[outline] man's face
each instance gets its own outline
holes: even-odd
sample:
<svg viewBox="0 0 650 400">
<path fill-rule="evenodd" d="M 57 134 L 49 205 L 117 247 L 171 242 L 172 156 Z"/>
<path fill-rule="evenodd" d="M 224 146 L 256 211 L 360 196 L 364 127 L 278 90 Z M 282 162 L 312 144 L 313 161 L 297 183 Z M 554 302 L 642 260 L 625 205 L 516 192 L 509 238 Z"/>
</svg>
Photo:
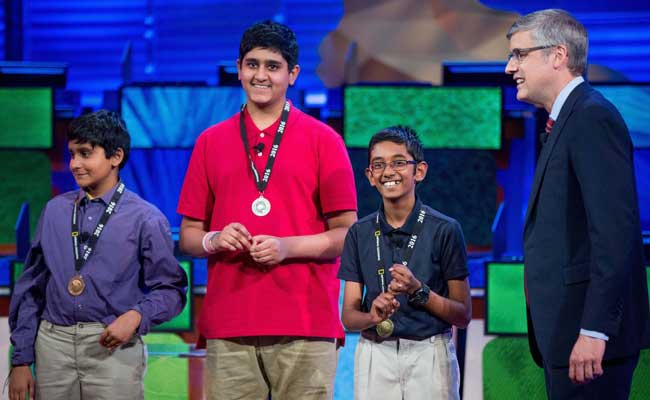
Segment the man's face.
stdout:
<svg viewBox="0 0 650 400">
<path fill-rule="evenodd" d="M 520 31 L 511 36 L 509 48 L 512 53 L 521 53 L 521 59 L 515 56 L 511 57 L 506 66 L 505 73 L 512 75 L 517 85 L 517 99 L 521 101 L 533 104 L 540 107 L 552 106 L 553 100 L 551 86 L 554 76 L 553 71 L 552 54 L 548 55 L 548 50 L 544 49 L 535 50 L 528 52 L 524 50 L 539 46 L 533 40 L 529 31 Z"/>
<path fill-rule="evenodd" d="M 290 72 L 287 63 L 281 53 L 271 49 L 256 47 L 245 54 L 243 58 L 237 61 L 238 67 L 238 76 L 247 95 L 247 99 L 259 108 L 264 108 L 284 103 L 288 86 L 294 83 L 299 73 L 299 67 L 297 64 Z"/>
</svg>

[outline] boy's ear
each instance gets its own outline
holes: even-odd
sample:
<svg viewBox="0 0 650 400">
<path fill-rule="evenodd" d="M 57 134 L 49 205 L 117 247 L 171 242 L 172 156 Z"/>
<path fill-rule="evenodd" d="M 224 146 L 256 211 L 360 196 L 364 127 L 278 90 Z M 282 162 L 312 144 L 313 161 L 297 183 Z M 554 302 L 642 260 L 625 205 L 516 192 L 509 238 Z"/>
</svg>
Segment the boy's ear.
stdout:
<svg viewBox="0 0 650 400">
<path fill-rule="evenodd" d="M 428 165 L 426 161 L 422 161 L 417 164 L 416 163 L 415 172 L 415 181 L 418 183 L 422 181 L 423 181 L 426 176 L 428 169 Z"/>
<path fill-rule="evenodd" d="M 236 60 L 237 72 L 238 76 L 238 80 L 241 80 L 241 61 L 239 58 Z"/>
<path fill-rule="evenodd" d="M 124 158 L 124 151 L 122 148 L 118 148 L 115 152 L 110 158 L 110 161 L 113 168 L 119 167 Z"/>
<path fill-rule="evenodd" d="M 366 168 L 365 170 L 365 174 L 371 186 L 375 188 L 376 184 L 374 176 L 370 168 Z"/>
<path fill-rule="evenodd" d="M 300 67 L 297 63 L 293 68 L 293 69 L 289 71 L 289 85 L 292 86 L 295 82 L 299 74 L 300 70 Z"/>
</svg>

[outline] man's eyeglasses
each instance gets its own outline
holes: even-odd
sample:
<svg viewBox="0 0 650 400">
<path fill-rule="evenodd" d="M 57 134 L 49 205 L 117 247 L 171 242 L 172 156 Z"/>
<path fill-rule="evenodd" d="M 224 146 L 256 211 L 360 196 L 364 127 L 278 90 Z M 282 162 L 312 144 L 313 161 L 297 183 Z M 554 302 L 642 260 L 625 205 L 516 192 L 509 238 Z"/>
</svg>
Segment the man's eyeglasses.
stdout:
<svg viewBox="0 0 650 400">
<path fill-rule="evenodd" d="M 507 56 L 507 62 L 510 62 L 514 58 L 517 63 L 521 63 L 528 55 L 530 53 L 534 51 L 551 48 L 557 45 L 546 45 L 544 46 L 540 46 L 525 48 L 516 48 L 511 51 Z"/>
<path fill-rule="evenodd" d="M 372 172 L 376 173 L 384 171 L 387 165 L 391 167 L 395 171 L 401 171 L 405 169 L 409 165 L 414 165 L 419 163 L 414 160 L 394 160 L 388 163 L 381 161 L 376 161 L 371 163 L 369 167 Z"/>
</svg>

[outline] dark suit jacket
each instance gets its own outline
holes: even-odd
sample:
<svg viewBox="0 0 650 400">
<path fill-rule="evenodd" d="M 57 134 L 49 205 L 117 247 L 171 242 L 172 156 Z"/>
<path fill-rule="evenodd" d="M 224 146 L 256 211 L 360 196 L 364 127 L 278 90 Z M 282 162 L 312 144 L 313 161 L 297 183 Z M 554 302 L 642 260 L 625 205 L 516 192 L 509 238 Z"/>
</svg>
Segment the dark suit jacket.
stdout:
<svg viewBox="0 0 650 400">
<path fill-rule="evenodd" d="M 630 355 L 650 345 L 650 323 L 647 284 L 642 258 L 642 241 L 633 160 L 633 148 L 627 127 L 615 107 L 585 82 L 573 90 L 563 106 L 547 142 L 542 148 L 536 169 L 524 227 L 525 274 L 531 318 L 535 339 L 545 363 L 553 367 L 566 367 L 574 344 L 581 328 L 601 332 L 610 337 L 606 347 L 605 360 Z"/>
</svg>

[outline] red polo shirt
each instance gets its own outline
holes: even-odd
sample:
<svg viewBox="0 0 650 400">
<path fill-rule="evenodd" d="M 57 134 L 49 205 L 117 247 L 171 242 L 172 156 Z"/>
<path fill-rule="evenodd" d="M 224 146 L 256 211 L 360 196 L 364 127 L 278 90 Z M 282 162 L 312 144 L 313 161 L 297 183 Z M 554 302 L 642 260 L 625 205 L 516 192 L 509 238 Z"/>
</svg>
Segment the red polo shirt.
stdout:
<svg viewBox="0 0 650 400">
<path fill-rule="evenodd" d="M 270 213 L 262 218 L 253 214 L 250 205 L 259 196 L 240 135 L 238 114 L 204 131 L 196 141 L 179 200 L 178 212 L 185 216 L 209 222 L 210 230 L 221 230 L 229 223 L 238 222 L 244 225 L 252 235 L 265 234 L 281 237 L 318 234 L 326 230 L 324 214 L 339 211 L 356 210 L 356 192 L 351 164 L 342 138 L 328 126 L 292 107 L 286 128 L 264 196 L 272 203 Z M 264 271 L 257 268 L 247 252 L 223 252 L 209 257 L 207 294 L 203 302 L 199 323 L 199 331 L 208 339 L 248 336 L 302 336 L 343 338 L 344 334 L 339 318 L 338 301 L 339 295 L 338 260 L 293 260 Z M 262 131 L 256 127 L 249 115 L 245 113 L 250 153 L 262 177 L 279 121 Z M 251 147 L 264 142 L 261 156 Z"/>
</svg>

